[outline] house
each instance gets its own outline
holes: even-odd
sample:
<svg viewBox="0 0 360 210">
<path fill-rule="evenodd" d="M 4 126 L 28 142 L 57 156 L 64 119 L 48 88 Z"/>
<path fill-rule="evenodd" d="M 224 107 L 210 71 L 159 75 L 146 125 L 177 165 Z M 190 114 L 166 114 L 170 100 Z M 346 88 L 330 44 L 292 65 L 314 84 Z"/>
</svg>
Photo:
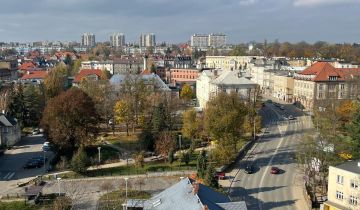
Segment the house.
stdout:
<svg viewBox="0 0 360 210">
<path fill-rule="evenodd" d="M 113 70 L 114 74 L 123 74 L 130 73 L 134 74 L 139 73 L 146 68 L 146 65 L 144 65 L 145 62 L 141 59 L 131 58 L 133 57 L 127 57 L 129 58 L 117 59 L 119 60 L 114 60 L 113 65 Z"/>
<path fill-rule="evenodd" d="M 27 71 L 20 79 L 21 82 L 27 84 L 31 83 L 32 84 L 39 84 L 43 83 L 43 82 L 45 78 L 48 74 L 48 71 Z"/>
<path fill-rule="evenodd" d="M 97 81 L 101 79 L 102 74 L 102 70 L 98 69 L 82 69 L 75 77 L 73 81 L 73 85 L 76 86 L 78 86 L 81 82 L 81 81 L 85 79 L 89 81 Z"/>
<path fill-rule="evenodd" d="M 177 69 L 171 69 L 168 71 L 167 72 L 166 79 L 167 83 L 175 84 L 178 83 L 189 83 L 194 84 L 199 76 L 201 72 L 197 69 L 179 69 L 175 68 Z"/>
<path fill-rule="evenodd" d="M 193 67 L 192 64 L 193 66 L 192 58 L 189 56 L 177 56 L 174 60 L 174 68 L 181 69 L 188 69 Z"/>
<path fill-rule="evenodd" d="M 308 109 L 312 109 L 318 106 L 323 106 L 326 100 L 344 100 L 351 99 L 349 100 L 357 99 L 360 95 L 360 68 L 336 68 L 328 62 L 317 62 L 310 67 L 299 73 L 294 73 L 294 101 L 302 103 L 303 106 Z"/>
<path fill-rule="evenodd" d="M 8 81 L 15 80 L 18 78 L 17 67 L 17 60 L 15 59 L 13 60 L 0 60 L 0 80 L 3 81 Z"/>
<path fill-rule="evenodd" d="M 147 200 L 138 200 L 130 199 L 126 201 L 123 205 L 126 210 L 134 209 L 143 210 L 188 210 L 245 210 L 247 209 L 245 201 L 233 202 L 225 195 L 215 191 L 208 187 L 189 178 L 183 178 L 181 181 L 170 187 L 166 189 L 160 193 Z"/>
<path fill-rule="evenodd" d="M 196 94 L 200 109 L 205 109 L 207 102 L 217 95 L 220 92 L 225 92 L 227 93 L 236 92 L 242 100 L 249 100 L 251 96 L 258 87 L 256 83 L 250 80 L 248 76 L 245 75 L 245 72 L 238 70 L 221 70 L 217 69 L 213 70 L 204 70 L 200 75 L 196 81 Z"/>
<path fill-rule="evenodd" d="M 327 196 L 328 200 L 324 204 L 323 210 L 344 210 L 342 209 L 356 210 L 360 209 L 360 159 L 355 161 L 349 161 L 344 163 L 337 166 L 329 166 L 328 187 L 328 192 Z"/>
<path fill-rule="evenodd" d="M 95 69 L 106 70 L 110 72 L 112 75 L 114 72 L 114 65 L 113 61 L 82 61 L 81 64 L 81 69 Z"/>
<path fill-rule="evenodd" d="M 17 143 L 21 138 L 21 129 L 17 119 L 13 118 L 2 113 L 0 115 L 0 134 L 1 132 L 0 139 L 0 145 L 5 146 L 11 146 Z"/>
</svg>

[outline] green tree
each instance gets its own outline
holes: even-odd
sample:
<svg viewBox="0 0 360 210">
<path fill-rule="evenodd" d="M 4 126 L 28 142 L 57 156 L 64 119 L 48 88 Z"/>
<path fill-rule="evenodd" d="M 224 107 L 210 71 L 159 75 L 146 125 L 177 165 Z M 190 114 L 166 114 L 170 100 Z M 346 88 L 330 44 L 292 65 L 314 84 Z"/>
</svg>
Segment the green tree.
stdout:
<svg viewBox="0 0 360 210">
<path fill-rule="evenodd" d="M 174 161 L 174 151 L 170 151 L 168 157 L 168 161 L 171 165 Z"/>
<path fill-rule="evenodd" d="M 155 139 L 153 134 L 149 128 L 144 128 L 141 133 L 139 138 L 140 140 L 142 149 L 149 151 L 154 151 L 155 149 Z"/>
<path fill-rule="evenodd" d="M 72 170 L 78 173 L 83 174 L 87 171 L 87 169 L 90 164 L 90 160 L 85 151 L 84 147 L 82 146 L 81 146 L 72 158 L 71 163 Z"/>
<path fill-rule="evenodd" d="M 186 110 L 183 115 L 183 122 L 182 133 L 184 137 L 192 140 L 198 136 L 199 132 L 199 126 L 201 123 L 197 116 L 196 110 L 192 108 L 191 108 L 187 110 Z"/>
<path fill-rule="evenodd" d="M 98 124 L 99 117 L 96 111 L 94 103 L 88 95 L 78 88 L 73 88 L 62 93 L 58 96 L 49 100 L 45 108 L 41 122 L 41 125 L 45 130 L 51 142 L 58 146 L 62 152 L 72 153 L 75 147 L 79 147 L 96 139 L 98 131 L 97 122 Z"/>
<path fill-rule="evenodd" d="M 194 99 L 194 93 L 190 85 L 186 83 L 187 84 L 184 84 L 181 90 L 180 95 L 181 98 L 187 101 L 190 101 L 193 97 Z"/>
<path fill-rule="evenodd" d="M 167 120 L 167 114 L 166 109 L 163 103 L 160 103 L 159 106 L 155 107 L 153 113 L 152 118 L 152 122 L 153 130 L 156 132 L 160 132 L 164 130 L 168 127 L 166 122 Z"/>
<path fill-rule="evenodd" d="M 9 109 L 9 115 L 15 117 L 18 121 L 19 119 L 20 125 L 22 125 L 23 127 L 27 113 L 26 107 L 24 94 L 23 87 L 20 83 L 18 86 L 14 86 L 12 91 L 10 92 L 12 93 L 10 98 Z"/>
<path fill-rule="evenodd" d="M 347 127 L 347 131 L 348 135 L 350 138 L 350 146 L 353 159 L 357 159 L 360 158 L 360 110 L 358 109 L 356 113 L 354 115 L 351 122 Z"/>
<path fill-rule="evenodd" d="M 180 161 L 186 164 L 187 166 L 189 164 L 190 160 L 190 153 L 188 152 L 182 152 L 180 157 Z"/>
<path fill-rule="evenodd" d="M 45 105 L 45 97 L 40 84 L 36 86 L 34 85 L 26 85 L 24 91 L 24 103 L 26 112 L 26 116 L 24 117 L 25 123 L 24 121 L 25 126 L 31 126 L 35 127 L 39 125 Z"/>
<path fill-rule="evenodd" d="M 198 177 L 203 178 L 205 177 L 205 173 L 207 168 L 207 158 L 206 151 L 204 150 L 202 150 L 198 156 L 197 161 L 197 173 Z"/>
<path fill-rule="evenodd" d="M 218 182 L 218 181 L 215 176 L 216 172 L 215 167 L 211 164 L 210 163 L 206 170 L 206 173 L 204 181 L 206 185 L 207 185 L 212 188 L 217 188 L 219 187 Z"/>
<path fill-rule="evenodd" d="M 144 166 L 145 160 L 144 162 L 145 156 L 144 152 L 140 152 L 133 155 L 133 156 L 135 163 L 135 165 L 142 168 Z"/>
</svg>

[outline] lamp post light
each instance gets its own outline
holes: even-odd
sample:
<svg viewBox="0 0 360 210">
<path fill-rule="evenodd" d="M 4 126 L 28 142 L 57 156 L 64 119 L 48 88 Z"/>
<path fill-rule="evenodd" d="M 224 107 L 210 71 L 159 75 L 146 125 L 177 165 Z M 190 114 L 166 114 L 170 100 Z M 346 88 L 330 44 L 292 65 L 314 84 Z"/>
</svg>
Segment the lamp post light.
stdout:
<svg viewBox="0 0 360 210">
<path fill-rule="evenodd" d="M 182 138 L 181 140 L 182 136 L 180 133 L 179 138 L 179 147 L 181 152 L 181 145 L 182 141 L 181 143 Z"/>
<path fill-rule="evenodd" d="M 98 161 L 100 165 L 101 159 L 101 147 L 96 148 L 98 149 Z"/>
<path fill-rule="evenodd" d="M 123 179 L 125 179 L 126 189 L 126 200 L 128 196 L 128 179 L 130 178 L 126 177 Z"/>
<path fill-rule="evenodd" d="M 44 176 L 46 172 L 46 151 L 43 147 L 43 157 L 44 161 L 43 159 L 44 169 Z"/>
<path fill-rule="evenodd" d="M 59 197 L 61 193 L 60 182 L 61 178 L 59 177 L 57 178 L 58 186 L 58 191 Z"/>
</svg>

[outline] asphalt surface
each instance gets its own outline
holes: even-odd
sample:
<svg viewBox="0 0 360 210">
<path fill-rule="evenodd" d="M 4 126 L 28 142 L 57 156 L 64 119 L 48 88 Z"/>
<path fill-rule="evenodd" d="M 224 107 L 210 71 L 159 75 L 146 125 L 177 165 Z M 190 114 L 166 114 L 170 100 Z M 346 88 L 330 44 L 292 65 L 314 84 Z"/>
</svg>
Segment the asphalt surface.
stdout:
<svg viewBox="0 0 360 210">
<path fill-rule="evenodd" d="M 44 167 L 31 169 L 22 169 L 28 160 L 34 157 L 45 156 L 42 150 L 42 146 L 44 142 L 44 138 L 40 135 L 31 136 L 23 137 L 23 139 L 10 150 L 6 150 L 4 154 L 0 156 L 0 196 L 9 193 L 13 193 L 17 188 L 17 183 L 24 181 L 43 174 L 45 170 Z M 46 152 L 46 155 L 49 159 L 46 164 L 48 168 L 49 161 L 54 154 L 51 152 Z"/>
<path fill-rule="evenodd" d="M 297 180 L 299 174 L 296 167 L 295 153 L 303 134 L 306 130 L 304 124 L 306 124 L 308 118 L 298 109 L 290 104 L 283 104 L 284 110 L 277 107 L 272 103 L 266 103 L 259 114 L 263 116 L 263 120 L 265 131 L 261 137 L 249 151 L 245 158 L 237 164 L 239 170 L 236 176 L 233 180 L 232 186 L 230 190 L 230 196 L 234 201 L 245 200 L 249 209 L 303 209 L 302 204 L 298 204 L 303 200 L 301 189 L 298 185 Z M 243 169 L 250 164 L 255 165 L 255 173 L 251 174 L 246 174 Z M 271 167 L 277 167 L 281 170 L 279 174 L 270 174 Z M 290 115 L 296 118 L 292 120 L 285 119 Z"/>
</svg>

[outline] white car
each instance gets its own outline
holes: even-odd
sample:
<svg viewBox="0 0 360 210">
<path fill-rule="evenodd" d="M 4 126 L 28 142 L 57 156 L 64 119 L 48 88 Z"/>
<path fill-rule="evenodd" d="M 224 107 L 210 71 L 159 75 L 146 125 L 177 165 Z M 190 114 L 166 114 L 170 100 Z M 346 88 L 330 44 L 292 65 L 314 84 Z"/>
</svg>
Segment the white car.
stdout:
<svg viewBox="0 0 360 210">
<path fill-rule="evenodd" d="M 289 115 L 288 119 L 290 120 L 294 120 L 295 118 L 291 115 Z"/>
</svg>

